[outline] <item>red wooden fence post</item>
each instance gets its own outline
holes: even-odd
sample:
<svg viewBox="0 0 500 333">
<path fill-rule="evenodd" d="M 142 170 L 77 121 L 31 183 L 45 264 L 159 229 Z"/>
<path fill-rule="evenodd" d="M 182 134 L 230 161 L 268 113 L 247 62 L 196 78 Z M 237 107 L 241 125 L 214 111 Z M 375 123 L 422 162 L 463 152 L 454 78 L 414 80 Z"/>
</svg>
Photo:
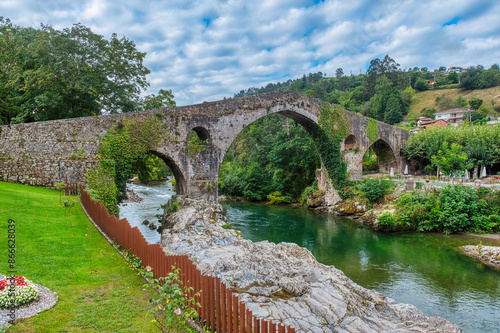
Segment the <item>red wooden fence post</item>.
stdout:
<svg viewBox="0 0 500 333">
<path fill-rule="evenodd" d="M 233 329 L 234 333 L 238 333 L 239 329 L 238 331 L 239 317 L 240 319 L 238 308 L 239 303 L 238 298 L 237 296 L 233 294 L 232 296 L 233 310 Z"/>
<path fill-rule="evenodd" d="M 240 333 L 245 333 L 246 320 L 245 319 L 246 311 L 244 303 L 241 303 L 240 301 L 239 305 L 240 323 Z"/>
<path fill-rule="evenodd" d="M 262 319 L 260 321 L 261 332 L 264 333 L 268 333 L 268 322 L 266 320 Z"/>
<path fill-rule="evenodd" d="M 233 332 L 233 328 L 232 319 L 235 318 L 234 316 L 232 304 L 233 295 L 231 290 L 227 288 L 226 303 L 227 331 L 228 333 L 232 333 Z"/>
<path fill-rule="evenodd" d="M 220 296 L 221 300 L 220 305 L 221 309 L 220 314 L 221 312 L 221 326 L 222 332 L 227 332 L 227 325 L 226 327 L 227 322 L 227 318 L 229 314 L 227 311 L 226 296 L 227 289 L 225 284 L 221 282 L 220 283 L 221 287 L 221 291 Z"/>
<path fill-rule="evenodd" d="M 216 310 L 217 328 L 217 332 L 222 332 L 221 329 L 221 285 L 220 278 L 216 277 L 215 276 L 216 291 L 216 295 L 215 293 L 216 298 L 216 302 L 215 306 Z"/>
</svg>

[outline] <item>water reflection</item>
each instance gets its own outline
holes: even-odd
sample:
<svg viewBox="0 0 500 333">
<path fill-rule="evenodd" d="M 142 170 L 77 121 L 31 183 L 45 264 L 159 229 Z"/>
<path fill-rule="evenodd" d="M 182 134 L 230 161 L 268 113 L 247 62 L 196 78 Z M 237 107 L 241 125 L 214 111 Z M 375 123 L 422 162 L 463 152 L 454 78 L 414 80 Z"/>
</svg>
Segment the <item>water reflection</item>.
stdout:
<svg viewBox="0 0 500 333">
<path fill-rule="evenodd" d="M 228 220 L 233 223 L 235 229 L 240 230 L 246 238 L 254 241 L 267 240 L 274 242 L 292 242 L 309 249 L 320 262 L 338 267 L 351 279 L 364 287 L 377 290 L 400 302 L 413 304 L 422 310 L 427 316 L 440 316 L 455 322 L 467 332 L 497 332 L 500 324 L 500 272 L 496 271 L 462 255 L 457 248 L 461 245 L 478 244 L 480 239 L 461 236 L 413 233 L 378 233 L 349 220 L 315 213 L 310 210 L 241 203 L 224 203 Z M 497 241 L 483 241 L 483 245 L 499 245 Z"/>
</svg>

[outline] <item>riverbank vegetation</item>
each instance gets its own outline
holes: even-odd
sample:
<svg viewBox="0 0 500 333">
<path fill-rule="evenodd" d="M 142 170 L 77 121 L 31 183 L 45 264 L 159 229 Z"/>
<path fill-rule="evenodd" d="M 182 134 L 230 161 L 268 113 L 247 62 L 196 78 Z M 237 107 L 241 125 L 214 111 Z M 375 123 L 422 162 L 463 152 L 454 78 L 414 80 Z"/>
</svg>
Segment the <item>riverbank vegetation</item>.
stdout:
<svg viewBox="0 0 500 333">
<path fill-rule="evenodd" d="M 0 182 L 0 217 L 3 222 L 13 218 L 16 224 L 16 274 L 27 278 L 50 289 L 58 294 L 59 300 L 55 307 L 32 318 L 19 320 L 9 328 L 9 332 L 89 331 L 102 332 L 111 331 L 134 332 L 154 332 L 157 328 L 145 314 L 152 308 L 148 301 L 151 297 L 151 292 L 143 289 L 144 280 L 137 275 L 99 233 L 87 218 L 75 196 L 65 197 L 68 202 L 74 203 L 74 208 L 68 211 L 60 203 L 58 191 L 35 187 Z M 0 271 L 5 274 L 8 270 L 7 260 L 0 262 Z M 7 235 L 7 223 L 1 223 L 0 230 L 3 235 Z M 0 251 L 7 253 L 7 241 L 0 243 Z"/>
<path fill-rule="evenodd" d="M 378 228 L 384 230 L 401 230 L 434 231 L 442 232 L 446 234 L 461 232 L 484 233 L 500 232 L 500 191 L 484 187 L 477 189 L 459 184 L 455 186 L 448 185 L 439 189 L 435 188 L 428 190 L 416 190 L 403 193 L 394 203 L 395 211 L 390 213 L 383 213 L 378 218 Z"/>
</svg>

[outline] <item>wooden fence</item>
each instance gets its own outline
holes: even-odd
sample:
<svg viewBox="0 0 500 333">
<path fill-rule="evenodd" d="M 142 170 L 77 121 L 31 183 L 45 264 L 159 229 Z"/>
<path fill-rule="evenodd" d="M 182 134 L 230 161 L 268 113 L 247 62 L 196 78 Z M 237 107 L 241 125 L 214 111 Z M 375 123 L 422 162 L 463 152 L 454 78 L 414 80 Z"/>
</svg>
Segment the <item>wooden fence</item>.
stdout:
<svg viewBox="0 0 500 333">
<path fill-rule="evenodd" d="M 91 199 L 89 194 L 80 186 L 81 202 L 88 214 L 107 236 L 114 240 L 125 249 L 129 249 L 130 253 L 141 259 L 143 266 L 152 266 L 155 278 L 163 277 L 172 271 L 172 265 L 180 270 L 179 278 L 183 282 L 183 286 L 192 287 L 189 297 L 194 297 L 197 303 L 201 304 L 201 307 L 195 309 L 199 312 L 199 324 L 207 326 L 212 332 L 249 333 L 277 333 L 295 333 L 295 328 L 274 323 L 261 319 L 254 318 L 251 311 L 246 308 L 244 303 L 240 302 L 237 296 L 217 277 L 203 275 L 186 255 L 167 255 L 159 244 L 148 244 L 142 234 L 137 227 L 131 227 L 127 219 L 117 219 L 114 215 L 110 216 L 105 207 Z M 199 291 L 201 296 L 196 295 Z"/>
<path fill-rule="evenodd" d="M 78 193 L 78 183 L 74 182 L 68 182 L 68 178 L 66 175 L 66 179 L 65 183 L 66 185 L 64 189 L 65 191 L 65 196 L 72 195 L 77 195 Z"/>
</svg>

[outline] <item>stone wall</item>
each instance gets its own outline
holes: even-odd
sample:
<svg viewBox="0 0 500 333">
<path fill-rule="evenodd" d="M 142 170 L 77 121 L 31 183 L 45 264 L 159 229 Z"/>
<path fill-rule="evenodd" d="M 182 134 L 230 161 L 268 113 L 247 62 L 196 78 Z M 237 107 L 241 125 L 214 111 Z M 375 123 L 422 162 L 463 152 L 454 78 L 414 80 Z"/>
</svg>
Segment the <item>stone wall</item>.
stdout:
<svg viewBox="0 0 500 333">
<path fill-rule="evenodd" d="M 96 163 L 98 144 L 98 136 L 94 126 L 90 126 L 88 117 L 79 119 L 52 121 L 27 124 L 18 124 L 0 127 L 0 180 L 5 181 L 40 186 L 53 187 L 56 182 L 64 181 L 67 175 L 71 181 L 83 181 L 85 177 L 85 169 L 91 167 Z"/>
</svg>

